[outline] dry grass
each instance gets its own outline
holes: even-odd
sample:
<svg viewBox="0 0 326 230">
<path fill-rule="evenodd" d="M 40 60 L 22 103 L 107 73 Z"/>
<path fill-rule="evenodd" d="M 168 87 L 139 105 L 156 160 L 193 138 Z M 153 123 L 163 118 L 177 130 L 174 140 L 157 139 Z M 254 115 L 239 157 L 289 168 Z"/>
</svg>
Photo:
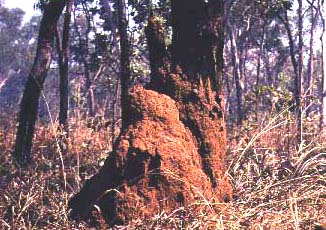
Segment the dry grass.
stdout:
<svg viewBox="0 0 326 230">
<path fill-rule="evenodd" d="M 171 213 L 157 213 L 151 220 L 136 220 L 128 226 L 122 226 L 118 229 L 314 229 L 315 222 L 326 223 L 326 145 L 325 136 L 313 127 L 317 121 L 306 121 L 304 129 L 304 140 L 299 147 L 295 145 L 294 122 L 290 114 L 286 111 L 270 118 L 258 125 L 246 124 L 241 131 L 235 128 L 229 132 L 229 174 L 234 186 L 235 200 L 227 204 L 219 204 L 205 201 L 178 209 Z M 109 130 L 102 130 L 95 132 L 91 129 L 87 128 L 82 119 L 72 119 L 67 153 L 58 151 L 56 138 L 58 134 L 55 127 L 50 124 L 40 124 L 37 129 L 33 148 L 34 162 L 28 169 L 22 172 L 12 164 L 11 154 L 15 131 L 14 120 L 1 116 L 0 124 L 0 229 L 89 229 L 86 223 L 78 223 L 68 220 L 67 204 L 68 198 L 79 189 L 84 180 L 94 174 L 111 148 Z M 96 228 L 104 228 L 103 221 L 99 218 Z"/>
<path fill-rule="evenodd" d="M 298 147 L 296 144 L 295 123 L 288 111 L 284 111 L 267 122 L 248 129 L 246 135 L 242 135 L 239 142 L 230 141 L 237 145 L 231 147 L 232 151 L 230 155 L 232 159 L 229 169 L 238 198 L 234 204 L 236 211 L 240 214 L 238 222 L 243 226 L 253 229 L 313 229 L 314 223 L 326 221 L 326 144 L 324 135 L 313 129 L 313 123 L 306 121 L 304 130 L 304 140 Z"/>
</svg>

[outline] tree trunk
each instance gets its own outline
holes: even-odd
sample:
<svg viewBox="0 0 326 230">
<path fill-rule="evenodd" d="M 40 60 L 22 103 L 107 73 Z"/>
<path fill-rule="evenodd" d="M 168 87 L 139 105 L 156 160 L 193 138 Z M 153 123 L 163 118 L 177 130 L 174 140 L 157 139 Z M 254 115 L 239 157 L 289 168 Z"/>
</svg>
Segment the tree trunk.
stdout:
<svg viewBox="0 0 326 230">
<path fill-rule="evenodd" d="M 321 112 L 321 129 L 325 129 L 326 125 L 326 44 L 325 46 L 326 38 L 326 15 L 325 4 L 323 0 L 321 4 L 320 0 L 318 6 L 319 11 L 320 19 L 321 17 L 323 29 L 321 39 L 320 37 L 322 48 L 322 86 L 321 105 L 322 105 Z"/>
<path fill-rule="evenodd" d="M 85 218 L 89 215 L 93 203 L 97 201 L 106 219 L 110 224 L 127 222 L 134 218 L 148 218 L 161 211 L 170 212 L 181 206 L 192 204 L 202 196 L 220 202 L 229 201 L 232 196 L 232 189 L 226 174 L 225 156 L 226 152 L 226 132 L 224 118 L 224 109 L 222 93 L 223 48 L 224 42 L 223 19 L 223 0 L 205 2 L 200 0 L 189 1 L 183 0 L 171 0 L 172 16 L 173 39 L 171 60 L 165 45 L 163 27 L 154 15 L 149 18 L 148 25 L 146 32 L 149 48 L 152 73 L 152 79 L 146 90 L 140 86 L 133 87 L 129 92 L 128 99 L 129 109 L 131 116 L 127 116 L 128 127 L 124 127 L 115 145 L 113 151 L 106 160 L 105 164 L 95 176 L 88 180 L 82 190 L 69 201 L 72 217 L 77 218 Z"/>
<path fill-rule="evenodd" d="M 110 5 L 109 0 L 100 0 L 100 4 L 102 7 L 101 13 L 101 17 L 104 21 L 104 28 L 112 33 L 112 46 L 110 47 L 114 48 L 118 43 L 117 34 L 116 36 L 117 31 L 117 27 L 112 10 L 111 6 Z M 116 139 L 116 135 L 115 135 L 117 127 L 116 125 L 117 123 L 117 117 L 119 117 L 120 116 L 117 110 L 118 104 L 117 104 L 119 97 L 123 96 L 119 93 L 121 86 L 120 82 L 122 78 L 122 77 L 116 81 L 116 83 L 112 97 L 111 116 L 111 127 L 112 145 L 113 147 Z M 130 70 L 126 69 L 124 74 L 130 74 Z M 130 63 L 125 63 L 124 65 L 126 65 L 129 69 Z M 123 98 L 127 99 L 125 94 Z M 120 76 L 122 76 L 122 71 L 121 70 L 121 74 Z M 122 53 L 122 48 L 121 50 L 121 55 Z M 121 64 L 121 69 L 122 70 L 122 66 Z M 126 62 L 125 60 L 122 62 Z M 121 100 L 123 100 L 122 97 Z M 126 55 L 128 54 L 123 54 Z"/>
<path fill-rule="evenodd" d="M 296 80 L 295 78 L 295 87 L 296 87 L 295 91 L 296 96 L 297 120 L 297 136 L 298 144 L 299 144 L 303 141 L 302 132 L 302 92 L 303 80 L 302 76 L 303 70 L 303 11 L 302 0 L 298 0 L 298 6 L 299 4 L 298 11 L 298 62 L 298 75 Z"/>
<path fill-rule="evenodd" d="M 85 57 L 83 61 L 84 66 L 85 80 L 85 91 L 87 100 L 88 110 L 88 116 L 93 117 L 95 116 L 95 106 L 93 90 L 92 85 L 93 84 L 91 74 L 91 67 L 89 49 L 90 42 L 89 41 L 89 35 L 91 31 L 92 27 L 91 26 L 91 19 L 89 14 L 89 10 L 87 4 L 87 2 L 83 2 L 85 3 L 82 3 L 84 12 L 86 16 L 87 22 L 87 28 L 85 32 L 85 44 L 84 51 L 85 51 L 84 55 Z"/>
<path fill-rule="evenodd" d="M 291 61 L 293 66 L 294 74 L 294 86 L 293 95 L 294 107 L 296 112 L 297 118 L 297 132 L 296 134 L 298 143 L 300 143 L 302 138 L 301 132 L 302 126 L 302 120 L 301 115 L 302 117 L 301 99 L 302 79 L 301 74 L 302 76 L 302 46 L 302 32 L 302 28 L 301 26 L 299 29 L 299 52 L 298 50 L 299 55 L 298 59 L 296 58 L 295 41 L 290 27 L 290 23 L 288 18 L 287 11 L 284 16 L 284 18 L 279 15 L 279 19 L 281 20 L 285 27 L 288 37 L 290 52 Z M 299 19 L 298 23 L 302 23 L 302 19 Z M 302 9 L 297 11 L 302 14 Z M 298 17 L 300 18 L 303 16 L 302 15 Z M 301 34 L 300 32 L 300 28 L 301 28 Z"/>
<path fill-rule="evenodd" d="M 262 36 L 260 40 L 258 57 L 257 58 L 256 78 L 256 88 L 255 92 L 256 96 L 256 109 L 255 107 L 256 113 L 255 111 L 256 117 L 256 121 L 258 121 L 258 115 L 260 99 L 259 90 L 260 81 L 261 65 L 261 61 L 264 50 L 265 38 L 265 34 L 267 23 L 265 19 L 263 21 L 263 27 Z M 269 86 L 271 86 L 271 84 L 266 84 Z M 264 82 L 267 83 L 267 82 L 268 81 Z"/>
<path fill-rule="evenodd" d="M 130 66 L 130 60 L 131 50 L 127 31 L 128 27 L 128 23 L 126 13 L 126 4 L 125 0 L 116 0 L 118 15 L 118 30 L 120 37 L 120 49 L 121 53 L 120 58 L 120 64 L 121 98 L 121 107 L 122 129 L 127 127 L 130 114 L 129 109 L 128 91 L 130 83 L 130 77 L 131 73 Z"/>
<path fill-rule="evenodd" d="M 309 116 L 311 110 L 310 106 L 312 94 L 313 72 L 314 74 L 314 40 L 315 32 L 318 20 L 318 14 L 317 10 L 314 5 L 315 1 L 312 1 L 310 6 L 311 18 L 310 36 L 309 47 L 309 57 L 307 65 L 306 86 L 305 92 L 306 98 L 306 103 L 305 103 L 307 108 L 306 111 L 306 116 Z"/>
<path fill-rule="evenodd" d="M 33 65 L 27 81 L 21 103 L 21 107 L 18 120 L 19 125 L 17 131 L 15 149 L 13 155 L 16 160 L 17 160 L 18 164 L 23 165 L 31 161 L 31 150 L 37 114 L 39 98 L 51 61 L 52 47 L 56 29 L 57 22 L 62 12 L 65 5 L 65 1 L 50 1 L 45 7 L 40 27 L 38 41 L 37 51 Z"/>
<path fill-rule="evenodd" d="M 64 17 L 64 22 L 62 36 L 62 40 L 59 31 L 57 31 L 57 49 L 59 58 L 58 65 L 59 63 L 60 81 L 60 106 L 59 119 L 59 123 L 67 134 L 68 130 L 68 112 L 69 90 L 69 79 L 68 75 L 69 53 L 69 34 L 71 17 L 71 13 L 74 0 L 67 0 L 66 5 L 66 11 Z"/>
<path fill-rule="evenodd" d="M 231 28 L 228 30 L 231 42 L 232 63 L 233 69 L 233 74 L 235 81 L 236 87 L 237 105 L 238 121 L 238 125 L 241 125 L 243 120 L 242 100 L 242 95 L 243 95 L 242 91 L 243 91 L 241 84 L 240 73 L 240 63 L 239 58 L 238 51 L 234 34 Z"/>
</svg>

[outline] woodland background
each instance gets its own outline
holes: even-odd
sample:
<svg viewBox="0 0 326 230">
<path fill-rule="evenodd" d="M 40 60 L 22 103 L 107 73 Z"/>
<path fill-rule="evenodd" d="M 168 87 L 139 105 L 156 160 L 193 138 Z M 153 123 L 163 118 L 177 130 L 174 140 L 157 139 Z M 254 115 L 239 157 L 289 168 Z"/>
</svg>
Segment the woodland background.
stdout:
<svg viewBox="0 0 326 230">
<path fill-rule="evenodd" d="M 326 222 L 325 174 L 326 170 L 325 133 L 326 119 L 325 32 L 325 9 L 324 0 L 278 0 L 272 1 L 224 0 L 225 23 L 223 89 L 228 138 L 228 170 L 234 189 L 235 197 L 222 212 L 214 209 L 218 204 L 203 202 L 201 211 L 194 212 L 192 206 L 182 208 L 172 213 L 159 213 L 150 220 L 137 220 L 125 229 L 294 229 L 314 229 L 315 224 Z M 119 43 L 122 36 L 115 32 L 119 22 L 115 6 L 118 1 L 75 0 L 72 10 L 69 45 L 69 91 L 68 130 L 58 132 L 60 104 L 59 71 L 60 59 L 58 45 L 42 92 L 37 125 L 32 153 L 34 162 L 27 171 L 22 172 L 14 164 L 11 155 L 15 139 L 19 102 L 34 58 L 41 16 L 35 16 L 23 24 L 23 10 L 0 7 L 0 207 L 0 226 L 4 229 L 61 229 L 88 229 L 87 223 L 76 223 L 68 220 L 67 202 L 70 196 L 78 191 L 84 181 L 99 169 L 118 135 L 121 124 L 120 98 L 121 88 L 120 56 L 122 52 Z M 169 1 L 129 0 L 127 4 L 128 36 L 130 44 L 130 86 L 148 82 L 150 73 L 149 58 L 145 36 L 145 28 L 148 16 L 152 12 L 162 21 L 168 34 L 167 44 L 171 43 L 171 29 L 169 25 Z M 69 132 L 68 142 L 59 143 L 61 132 Z M 96 224 L 100 228 L 104 226 L 100 216 Z M 61 151 L 62 144 L 69 150 L 67 154 Z M 111 17 L 111 24 L 106 23 L 105 17 Z M 35 8 L 42 7 L 35 1 Z M 108 6 L 112 11 L 103 11 Z M 62 16 L 59 23 L 64 24 Z"/>
</svg>

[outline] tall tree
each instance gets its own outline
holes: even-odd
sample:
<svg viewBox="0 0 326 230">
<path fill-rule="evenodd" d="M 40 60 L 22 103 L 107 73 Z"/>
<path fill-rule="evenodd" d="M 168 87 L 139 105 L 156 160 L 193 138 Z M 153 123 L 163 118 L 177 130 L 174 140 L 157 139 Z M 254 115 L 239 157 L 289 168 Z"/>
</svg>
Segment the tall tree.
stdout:
<svg viewBox="0 0 326 230">
<path fill-rule="evenodd" d="M 20 113 L 19 112 L 18 123 L 19 123 L 16 138 L 15 148 L 13 155 L 19 164 L 23 165 L 31 161 L 31 154 L 32 142 L 34 133 L 40 94 L 50 66 L 54 39 L 56 31 L 57 22 L 65 6 L 65 1 L 60 1 L 52 0 L 45 4 L 42 20 L 40 25 L 37 49 L 35 59 L 26 84 L 21 104 Z"/>
<path fill-rule="evenodd" d="M 241 85 L 240 62 L 239 54 L 235 36 L 235 32 L 229 27 L 228 33 L 230 37 L 230 40 L 232 57 L 231 57 L 233 69 L 233 74 L 235 81 L 236 87 L 237 105 L 238 121 L 238 125 L 241 125 L 243 121 L 243 110 L 242 106 L 243 96 L 243 90 Z"/>
<path fill-rule="evenodd" d="M 306 75 L 305 88 L 306 103 L 307 110 L 306 115 L 308 116 L 311 110 L 310 107 L 311 100 L 312 94 L 312 84 L 314 80 L 313 78 L 314 68 L 314 58 L 315 54 L 314 53 L 315 31 L 316 29 L 319 16 L 317 7 L 315 5 L 316 0 L 308 1 L 310 9 L 311 24 L 309 34 L 310 32 L 309 49 L 309 56 L 307 64 L 307 71 Z"/>
<path fill-rule="evenodd" d="M 60 35 L 59 28 L 57 27 L 56 35 L 57 49 L 59 58 L 58 62 L 59 66 L 60 78 L 60 103 L 59 122 L 62 127 L 67 133 L 68 129 L 68 103 L 69 97 L 68 99 L 69 88 L 68 90 L 69 84 L 68 72 L 69 56 L 69 35 L 71 16 L 72 7 L 74 2 L 73 0 L 66 0 L 66 10 L 64 16 L 64 22 L 62 34 L 62 38 Z"/>
<path fill-rule="evenodd" d="M 298 0 L 298 12 L 297 10 L 298 18 L 298 74 L 296 79 L 295 80 L 295 101 L 297 112 L 297 135 L 298 143 L 301 143 L 302 139 L 302 109 L 303 79 L 302 75 L 303 73 L 303 15 L 303 7 L 302 0 Z"/>
<path fill-rule="evenodd" d="M 128 36 L 128 22 L 126 13 L 126 9 L 127 9 L 125 0 L 116 0 L 116 4 L 118 16 L 118 31 L 120 38 L 120 49 L 121 53 L 120 58 L 120 70 L 121 92 L 121 108 L 122 128 L 124 128 L 128 125 L 127 120 L 128 122 L 128 116 L 130 115 L 128 107 L 129 107 L 128 96 L 128 90 L 130 82 L 131 72 L 130 67 L 131 53 L 130 42 Z"/>
<path fill-rule="evenodd" d="M 294 83 L 293 98 L 294 106 L 297 117 L 297 140 L 299 144 L 302 140 L 302 107 L 301 103 L 302 99 L 302 80 L 303 58 L 303 15 L 302 0 L 298 0 L 298 11 L 297 9 L 298 17 L 297 27 L 298 29 L 298 44 L 296 44 L 296 40 L 292 30 L 287 7 L 278 12 L 278 16 L 285 28 L 287 33 L 289 45 L 290 55 L 293 68 L 294 76 Z"/>
<path fill-rule="evenodd" d="M 326 38 L 326 18 L 325 1 L 323 0 L 319 0 L 318 3 L 319 14 L 322 21 L 322 34 L 320 38 L 321 42 L 322 50 L 321 49 L 322 57 L 322 91 L 321 100 L 322 104 L 321 115 L 321 127 L 323 130 L 326 126 L 326 44 L 325 46 Z"/>
</svg>

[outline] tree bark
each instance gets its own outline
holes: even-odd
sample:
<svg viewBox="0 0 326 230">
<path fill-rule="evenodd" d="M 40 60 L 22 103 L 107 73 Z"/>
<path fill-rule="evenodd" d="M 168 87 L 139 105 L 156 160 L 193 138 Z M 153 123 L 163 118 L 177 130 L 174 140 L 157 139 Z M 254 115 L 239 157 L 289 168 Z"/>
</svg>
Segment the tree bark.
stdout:
<svg viewBox="0 0 326 230">
<path fill-rule="evenodd" d="M 67 0 L 66 5 L 66 11 L 64 17 L 64 23 L 63 27 L 62 38 L 61 37 L 59 31 L 57 31 L 57 39 L 56 37 L 57 45 L 57 50 L 59 58 L 58 65 L 59 63 L 60 81 L 60 106 L 59 119 L 59 123 L 67 134 L 68 130 L 68 112 L 69 90 L 69 79 L 68 75 L 69 53 L 69 34 L 71 17 L 71 13 L 74 0 Z"/>
<path fill-rule="evenodd" d="M 315 1 L 314 0 L 310 3 L 311 21 L 310 33 L 309 50 L 309 57 L 307 65 L 306 85 L 305 94 L 306 98 L 306 102 L 305 103 L 307 108 L 306 112 L 306 116 L 309 116 L 310 110 L 311 112 L 310 106 L 312 94 L 312 85 L 314 78 L 313 80 L 314 66 L 314 40 L 315 32 L 319 16 L 318 14 L 318 10 L 314 5 Z"/>
<path fill-rule="evenodd" d="M 121 98 L 121 111 L 122 125 L 122 129 L 127 127 L 130 114 L 129 110 L 128 89 L 129 89 L 131 72 L 130 67 L 130 60 L 131 50 L 127 31 L 128 27 L 128 23 L 126 13 L 126 4 L 125 0 L 116 0 L 118 15 L 118 30 L 120 37 L 120 49 L 121 53 L 120 58 L 120 64 Z"/>
<path fill-rule="evenodd" d="M 322 34 L 320 38 L 322 47 L 322 86 L 321 105 L 321 122 L 320 126 L 322 130 L 325 129 L 326 125 L 326 44 L 325 46 L 326 38 L 326 14 L 325 5 L 324 1 L 319 1 L 318 4 L 319 14 L 322 21 Z"/>
<path fill-rule="evenodd" d="M 114 19 L 114 17 L 111 6 L 110 5 L 109 0 L 100 0 L 100 4 L 102 7 L 101 13 L 101 17 L 104 21 L 104 29 L 110 31 L 112 34 L 112 43 L 111 45 L 112 49 L 118 44 L 117 33 L 117 25 Z M 112 98 L 111 115 L 111 135 L 112 137 L 111 142 L 113 147 L 116 140 L 116 135 L 115 135 L 117 127 L 116 125 L 117 121 L 117 117 L 121 116 L 120 115 L 117 110 L 118 104 L 118 100 L 121 96 L 120 90 L 121 86 L 120 82 L 121 78 L 116 81 Z M 130 73 L 128 69 L 124 71 Z M 130 64 L 131 63 L 127 64 L 129 66 Z"/>
<path fill-rule="evenodd" d="M 284 17 L 278 15 L 281 21 L 285 27 L 288 37 L 290 52 L 291 61 L 293 66 L 294 74 L 294 86 L 293 95 L 294 107 L 296 112 L 297 118 L 297 132 L 296 134 L 298 143 L 300 143 L 302 139 L 302 111 L 301 104 L 302 82 L 302 26 L 303 25 L 299 26 L 299 31 L 298 60 L 296 57 L 295 40 L 293 36 L 288 17 L 287 13 L 286 11 Z M 301 6 L 301 11 L 300 9 L 300 5 L 299 7 L 298 14 L 302 14 L 302 5 Z M 298 18 L 300 18 L 298 24 L 302 23 L 302 15 Z"/>
<path fill-rule="evenodd" d="M 302 99 L 303 79 L 302 75 L 303 71 L 303 11 L 302 0 L 298 0 L 298 6 L 299 4 L 298 11 L 298 62 L 298 77 L 295 82 L 296 91 L 296 97 L 297 117 L 297 138 L 299 145 L 302 141 L 302 108 Z"/>
<path fill-rule="evenodd" d="M 15 148 L 13 155 L 20 166 L 24 165 L 31 161 L 31 151 L 37 113 L 40 94 L 51 62 L 51 57 L 57 22 L 62 12 L 65 5 L 65 1 L 55 1 L 51 1 L 45 6 L 40 26 L 36 56 L 26 84 L 22 100 L 18 121 L 19 125 L 17 131 Z"/>
<path fill-rule="evenodd" d="M 82 3 L 84 14 L 86 15 L 87 23 L 87 27 L 85 33 L 85 44 L 84 51 L 85 51 L 84 55 L 85 57 L 83 61 L 84 66 L 85 80 L 85 91 L 87 100 L 88 110 L 88 116 L 93 117 L 95 116 L 95 106 L 93 90 L 92 85 L 93 84 L 91 74 L 91 68 L 89 50 L 89 35 L 91 31 L 92 27 L 91 26 L 91 20 L 88 7 L 87 2 L 83 2 L 85 3 Z"/>
<path fill-rule="evenodd" d="M 233 74 L 235 81 L 236 87 L 237 105 L 238 121 L 238 125 L 241 125 L 243 120 L 242 100 L 243 94 L 242 92 L 243 90 L 241 86 L 240 77 L 240 63 L 239 58 L 238 51 L 235 38 L 234 35 L 234 33 L 230 27 L 228 32 L 229 32 L 231 47 L 232 58 Z"/>
<path fill-rule="evenodd" d="M 264 18 L 262 28 L 263 26 L 262 36 L 260 40 L 258 57 L 257 58 L 256 78 L 256 88 L 255 92 L 256 96 L 256 113 L 255 111 L 256 117 L 256 121 L 258 121 L 258 116 L 260 97 L 258 88 L 260 83 L 261 65 L 262 57 L 264 50 L 265 40 L 266 32 L 265 34 L 267 23 L 266 18 L 265 20 Z M 269 82 L 268 86 L 271 86 L 271 83 Z M 266 81 L 265 83 L 267 83 Z"/>
</svg>

